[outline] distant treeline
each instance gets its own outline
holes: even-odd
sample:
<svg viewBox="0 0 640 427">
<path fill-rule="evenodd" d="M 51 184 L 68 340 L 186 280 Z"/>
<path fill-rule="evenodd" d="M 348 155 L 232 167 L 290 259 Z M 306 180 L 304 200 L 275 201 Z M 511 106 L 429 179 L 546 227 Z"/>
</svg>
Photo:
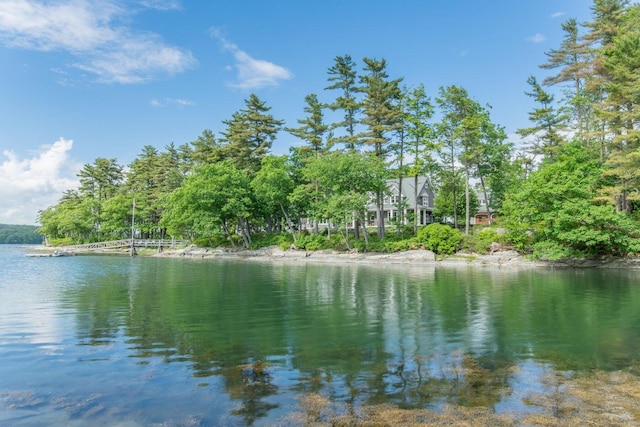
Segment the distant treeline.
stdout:
<svg viewBox="0 0 640 427">
<path fill-rule="evenodd" d="M 38 227 L 26 225 L 14 225 L 0 224 L 0 244 L 38 244 L 42 242 L 42 236 L 37 233 L 36 231 Z"/>
</svg>

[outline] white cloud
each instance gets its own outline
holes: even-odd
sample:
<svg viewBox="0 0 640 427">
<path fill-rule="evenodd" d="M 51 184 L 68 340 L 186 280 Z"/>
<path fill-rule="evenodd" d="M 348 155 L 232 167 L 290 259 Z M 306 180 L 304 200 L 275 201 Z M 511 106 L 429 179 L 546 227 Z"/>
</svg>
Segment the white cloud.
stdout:
<svg viewBox="0 0 640 427">
<path fill-rule="evenodd" d="M 173 99 L 175 100 L 171 100 L 174 104 L 180 107 L 192 106 L 195 105 L 195 102 L 189 100 L 181 99 Z"/>
<path fill-rule="evenodd" d="M 143 7 L 147 8 L 165 11 L 168 10 L 177 10 L 181 9 L 181 5 L 179 1 L 175 0 L 142 0 L 139 2 Z"/>
<path fill-rule="evenodd" d="M 551 15 L 552 18 L 557 18 L 562 16 L 566 14 L 565 12 L 556 12 L 552 14 Z"/>
<path fill-rule="evenodd" d="M 237 81 L 229 85 L 242 89 L 251 89 L 269 86 L 275 86 L 279 84 L 281 80 L 289 80 L 293 78 L 293 74 L 287 69 L 268 61 L 254 58 L 229 41 L 221 34 L 220 30 L 214 27 L 210 30 L 210 34 L 219 41 L 224 50 L 231 52 L 236 62 L 234 66 L 237 72 Z"/>
<path fill-rule="evenodd" d="M 73 146 L 73 141 L 61 138 L 52 144 L 41 146 L 38 152 L 34 153 L 28 158 L 21 159 L 12 151 L 7 150 L 2 153 L 4 160 L 0 165 L 0 223 L 17 224 L 35 224 L 38 211 L 44 209 L 57 203 L 64 191 L 78 187 L 76 174 L 82 166 L 69 159 L 69 153 Z"/>
<path fill-rule="evenodd" d="M 183 99 L 178 99 L 166 98 L 163 100 L 153 99 L 149 102 L 151 106 L 160 108 L 161 107 L 170 106 L 185 107 L 194 106 L 195 102 L 189 100 Z"/>
<path fill-rule="evenodd" d="M 190 52 L 168 45 L 156 34 L 137 32 L 127 25 L 127 19 L 135 12 L 111 0 L 97 2 L 86 0 L 66 0 L 55 2 L 40 2 L 33 0 L 3 0 L 0 4 L 0 41 L 9 46 L 31 50 L 68 52 L 75 58 L 74 67 L 94 74 L 100 82 L 111 83 L 137 83 L 149 80 L 160 75 L 171 75 L 183 72 L 195 65 L 195 60 Z M 140 4 L 164 10 L 180 6 L 176 1 L 147 0 Z"/>
<path fill-rule="evenodd" d="M 543 34 L 539 33 L 536 33 L 536 34 L 532 36 L 527 38 L 526 40 L 535 43 L 540 43 L 546 40 L 546 38 Z"/>
</svg>

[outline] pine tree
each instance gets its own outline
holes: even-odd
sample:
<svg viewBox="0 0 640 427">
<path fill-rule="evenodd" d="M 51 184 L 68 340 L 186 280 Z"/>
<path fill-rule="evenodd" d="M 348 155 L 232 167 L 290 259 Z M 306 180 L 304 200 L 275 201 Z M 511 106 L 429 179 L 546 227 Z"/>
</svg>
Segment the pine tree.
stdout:
<svg viewBox="0 0 640 427">
<path fill-rule="evenodd" d="M 329 104 L 329 108 L 334 111 L 339 110 L 344 112 L 343 120 L 337 123 L 332 124 L 330 128 L 332 132 L 337 129 L 344 128 L 345 134 L 339 134 L 331 139 L 330 144 L 337 143 L 343 143 L 346 149 L 353 152 L 358 144 L 356 134 L 356 130 L 358 123 L 358 115 L 361 110 L 361 105 L 356 96 L 358 89 L 356 85 L 357 72 L 355 63 L 349 55 L 335 57 L 335 64 L 328 69 L 328 80 L 331 84 L 324 89 L 327 90 L 337 90 L 342 92 L 333 103 Z"/>
<path fill-rule="evenodd" d="M 362 102 L 363 114 L 362 124 L 366 126 L 366 130 L 360 134 L 359 138 L 365 146 L 370 147 L 372 154 L 380 159 L 385 160 L 388 154 L 390 138 L 393 132 L 399 129 L 402 124 L 402 114 L 397 105 L 401 92 L 399 85 L 403 78 L 390 80 L 386 70 L 386 63 L 384 59 L 378 60 L 364 57 L 363 61 L 365 65 L 364 70 L 365 74 L 360 77 L 361 86 L 359 90 L 363 93 L 364 97 Z M 384 216 L 383 193 L 379 192 L 376 196 L 378 223 L 378 237 L 383 240 L 385 235 L 384 226 Z"/>
<path fill-rule="evenodd" d="M 323 108 L 322 104 L 318 100 L 317 95 L 313 93 L 305 97 L 306 105 L 303 111 L 308 114 L 306 118 L 296 120 L 302 126 L 295 128 L 286 128 L 285 130 L 295 136 L 306 142 L 313 151 L 314 157 L 318 157 L 322 153 L 327 151 L 331 146 L 325 143 L 324 137 L 330 127 L 324 123 Z"/>
<path fill-rule="evenodd" d="M 562 28 L 565 34 L 564 38 L 559 49 L 554 49 L 545 53 L 549 60 L 540 67 L 546 69 L 558 69 L 558 73 L 544 79 L 543 84 L 548 85 L 562 84 L 568 86 L 566 93 L 566 100 L 572 108 L 572 114 L 576 124 L 576 132 L 578 137 L 583 137 L 589 133 L 589 124 L 593 119 L 589 117 L 591 111 L 589 97 L 585 90 L 586 80 L 590 77 L 592 55 L 587 43 L 580 38 L 578 23 L 575 19 L 569 19 L 562 24 Z"/>
<path fill-rule="evenodd" d="M 253 93 L 245 102 L 246 108 L 234 113 L 230 119 L 223 122 L 227 127 L 223 135 L 226 144 L 224 148 L 224 157 L 232 161 L 238 169 L 248 171 L 253 174 L 259 170 L 262 159 L 269 153 L 271 146 L 284 122 L 276 119 L 268 113 L 271 109 Z"/>
<path fill-rule="evenodd" d="M 533 145 L 531 150 L 534 155 L 543 155 L 545 159 L 552 160 L 556 154 L 559 147 L 563 142 L 564 139 L 561 132 L 565 130 L 568 117 L 563 111 L 557 110 L 554 105 L 554 96 L 544 90 L 534 76 L 530 76 L 526 82 L 532 87 L 532 92 L 524 92 L 533 99 L 540 105 L 529 113 L 529 120 L 535 125 L 531 127 L 520 129 L 516 132 L 523 137 L 534 137 Z"/>
<path fill-rule="evenodd" d="M 423 84 L 410 91 L 406 95 L 406 107 L 404 111 L 404 120 L 406 127 L 408 142 L 407 149 L 414 162 L 408 167 L 408 175 L 414 178 L 414 198 L 415 202 L 414 209 L 415 216 L 414 221 L 414 233 L 417 233 L 418 224 L 420 219 L 417 214 L 418 210 L 418 177 L 422 175 L 433 175 L 437 170 L 437 164 L 433 155 L 436 151 L 438 147 L 434 140 L 434 128 L 428 123 L 432 117 L 434 112 L 434 108 L 428 96 L 427 97 Z"/>
</svg>

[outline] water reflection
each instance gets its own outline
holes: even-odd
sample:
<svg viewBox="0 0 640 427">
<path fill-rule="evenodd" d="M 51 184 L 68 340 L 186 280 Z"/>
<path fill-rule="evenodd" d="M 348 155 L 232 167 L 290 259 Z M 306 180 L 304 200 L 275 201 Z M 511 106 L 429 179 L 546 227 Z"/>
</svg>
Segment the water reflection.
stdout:
<svg viewBox="0 0 640 427">
<path fill-rule="evenodd" d="M 123 357 L 140 367 L 161 363 L 172 369 L 168 375 L 191 375 L 201 389 L 223 394 L 234 404 L 214 409 L 250 425 L 287 410 L 286 404 L 302 393 L 319 393 L 353 405 L 391 403 L 408 408 L 438 407 L 447 403 L 495 408 L 513 408 L 522 403 L 523 387 L 537 387 L 534 381 L 523 382 L 523 370 L 535 373 L 546 364 L 563 369 L 617 369 L 628 366 L 640 349 L 640 294 L 632 273 L 547 272 L 429 268 L 304 265 L 293 266 L 247 263 L 141 259 L 133 261 L 119 259 L 117 263 L 92 260 L 98 267 L 88 271 L 79 283 L 63 288 L 62 305 L 73 309 L 76 344 L 103 349 L 90 360 L 112 362 Z"/>
</svg>

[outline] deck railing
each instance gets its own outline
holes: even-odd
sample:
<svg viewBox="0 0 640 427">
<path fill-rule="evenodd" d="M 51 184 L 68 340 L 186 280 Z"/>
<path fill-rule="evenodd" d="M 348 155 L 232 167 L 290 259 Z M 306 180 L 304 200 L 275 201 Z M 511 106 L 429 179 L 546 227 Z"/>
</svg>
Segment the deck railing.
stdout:
<svg viewBox="0 0 640 427">
<path fill-rule="evenodd" d="M 130 248 L 132 245 L 137 248 L 144 247 L 149 247 L 174 248 L 186 245 L 188 243 L 182 240 L 166 239 L 133 239 L 133 243 L 131 239 L 124 239 L 120 240 L 108 241 L 76 245 L 66 246 L 63 249 L 67 251 L 82 250 L 89 250 L 111 249 L 124 248 Z"/>
</svg>

